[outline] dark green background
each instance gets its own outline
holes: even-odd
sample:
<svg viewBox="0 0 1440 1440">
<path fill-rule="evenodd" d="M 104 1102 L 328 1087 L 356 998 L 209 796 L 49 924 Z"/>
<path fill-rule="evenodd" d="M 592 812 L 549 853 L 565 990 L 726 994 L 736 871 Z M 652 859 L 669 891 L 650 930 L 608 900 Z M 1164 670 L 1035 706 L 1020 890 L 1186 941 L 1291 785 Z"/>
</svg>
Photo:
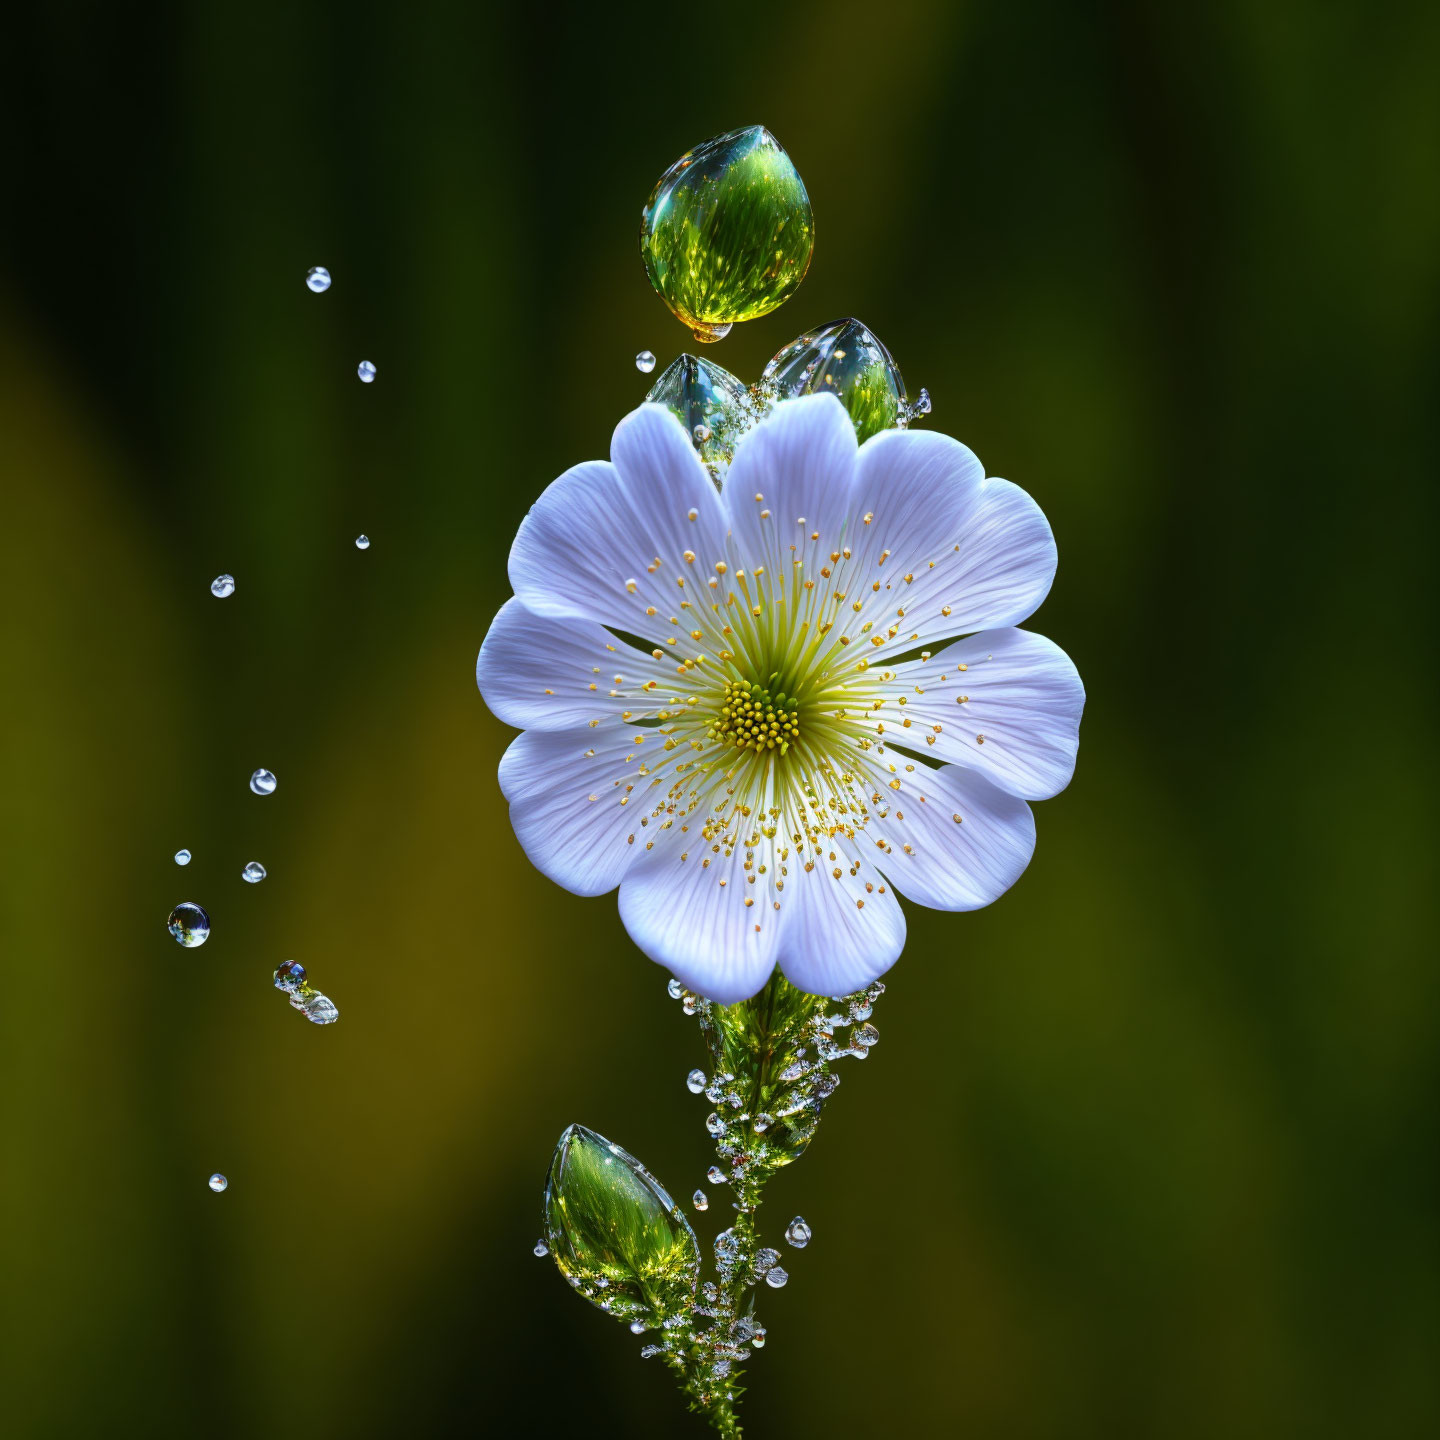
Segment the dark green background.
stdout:
<svg viewBox="0 0 1440 1440">
<path fill-rule="evenodd" d="M 762 1308 L 771 1330 L 745 1405 L 755 1435 L 1416 1437 L 1437 1421 L 1434 516 L 1440 260 L 1440 12 L 1427 5 L 842 4 L 798 8 L 292 5 L 37 6 L 4 41 L 0 398 L 5 988 L 0 1036 L 0 1427 L 17 1436 L 371 1437 L 530 1433 L 582 1419 L 591 1435 L 694 1434 L 665 1375 L 531 1253 L 549 1148 L 572 1118 L 622 1142 L 685 1194 L 710 1162 L 704 1110 L 682 1085 L 700 1042 L 604 901 L 569 898 L 530 869 L 511 835 L 494 770 L 507 736 L 475 694 L 472 669 L 518 519 L 561 468 L 596 455 L 646 388 L 630 357 L 648 346 L 666 363 L 690 342 L 647 287 L 635 245 L 640 208 L 657 174 L 692 142 L 748 122 L 771 126 L 807 180 L 819 230 L 813 270 L 794 301 L 709 352 L 747 380 L 801 328 L 857 313 L 936 400 L 931 421 L 1034 494 L 1055 525 L 1061 570 L 1035 625 L 1074 655 L 1090 691 L 1076 782 L 1040 809 L 1037 858 L 1014 893 L 973 917 L 910 910 L 910 943 L 880 1007 L 873 1063 L 849 1068 L 812 1152 L 774 1185 L 773 1221 L 802 1210 L 817 1236 Z M 294 956 L 343 1010 L 333 1031 L 306 1027 L 268 984 Z M 182 897 L 212 911 L 210 944 L 182 953 L 163 925 Z M 281 781 L 263 802 L 245 788 L 258 764 Z M 301 283 L 314 263 L 336 276 L 319 299 Z M 239 589 L 222 603 L 206 587 L 226 569 Z"/>
</svg>

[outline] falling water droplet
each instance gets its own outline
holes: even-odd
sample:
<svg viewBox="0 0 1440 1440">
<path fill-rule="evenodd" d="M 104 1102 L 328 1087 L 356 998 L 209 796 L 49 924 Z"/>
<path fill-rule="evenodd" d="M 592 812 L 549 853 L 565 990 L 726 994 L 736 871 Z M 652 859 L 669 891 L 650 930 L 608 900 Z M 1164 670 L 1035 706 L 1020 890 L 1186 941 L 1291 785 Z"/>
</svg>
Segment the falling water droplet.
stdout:
<svg viewBox="0 0 1440 1440">
<path fill-rule="evenodd" d="M 767 1285 L 777 1289 L 783 1287 L 788 1281 L 788 1273 L 778 1265 L 774 1265 L 767 1270 L 764 1277 Z"/>
<path fill-rule="evenodd" d="M 208 1186 L 213 1192 L 218 1193 L 225 1191 L 228 1186 L 228 1180 L 226 1176 L 216 1171 L 209 1177 L 207 1182 Z"/>
<path fill-rule="evenodd" d="M 326 292 L 331 286 L 332 278 L 328 269 L 322 266 L 309 268 L 306 279 L 307 288 L 312 292 L 318 294 Z"/>
<path fill-rule="evenodd" d="M 707 1180 L 712 1184 L 717 1185 L 726 1183 L 726 1177 L 724 1172 L 717 1166 L 712 1165 L 707 1172 Z"/>
<path fill-rule="evenodd" d="M 549 1249 L 544 1239 L 538 1239 L 533 1248 L 533 1254 L 538 1257 L 543 1257 L 549 1255 Z"/>
<path fill-rule="evenodd" d="M 376 378 L 377 370 L 375 365 L 367 360 L 360 362 L 357 368 L 358 377 L 364 383 L 371 383 Z"/>
<path fill-rule="evenodd" d="M 658 180 L 641 217 L 640 247 L 650 282 L 678 319 L 702 341 L 720 340 L 734 324 L 767 315 L 791 296 L 806 275 L 814 244 L 812 209 L 801 177 L 784 149 L 763 126 L 754 125 L 709 139 L 676 160 Z"/>
<path fill-rule="evenodd" d="M 274 971 L 274 983 L 276 988 L 291 994 L 306 982 L 307 974 L 304 966 L 293 960 L 286 960 Z"/>
<path fill-rule="evenodd" d="M 694 1094 L 701 1093 L 705 1088 L 708 1079 L 703 1071 L 697 1068 L 689 1072 L 686 1082 L 688 1090 Z"/>
<path fill-rule="evenodd" d="M 234 577 L 228 573 L 219 575 L 211 582 L 210 589 L 212 594 L 219 598 L 226 598 L 233 594 L 236 587 Z"/>
<path fill-rule="evenodd" d="M 318 1025 L 326 1025 L 334 1023 L 338 1020 L 338 1007 L 326 996 L 305 987 L 291 996 L 291 1005 L 305 1015 L 306 1019 Z"/>
<path fill-rule="evenodd" d="M 709 1203 L 708 1198 L 703 1190 L 697 1188 L 692 1197 L 692 1201 L 694 1208 L 698 1211 L 703 1212 L 707 1210 Z"/>
<path fill-rule="evenodd" d="M 356 539 L 355 544 L 356 548 L 363 551 L 370 548 L 371 542 L 367 535 L 361 534 Z"/>
<path fill-rule="evenodd" d="M 252 861 L 247 863 L 242 871 L 242 878 L 249 883 L 257 883 L 265 879 L 267 873 L 264 867 L 257 862 Z"/>
<path fill-rule="evenodd" d="M 188 865 L 193 857 L 189 849 L 182 848 L 175 853 L 174 858 L 175 863 L 181 866 Z"/>
<path fill-rule="evenodd" d="M 635 365 L 637 370 L 644 374 L 649 374 L 654 370 L 656 363 L 656 356 L 650 350 L 643 350 L 635 356 Z"/>
<path fill-rule="evenodd" d="M 210 920 L 204 909 L 193 902 L 182 902 L 173 909 L 168 918 L 167 925 L 172 936 L 185 948 L 194 948 L 204 944 L 210 935 Z"/>
<path fill-rule="evenodd" d="M 786 1228 L 785 1237 L 788 1243 L 795 1248 L 804 1248 L 809 1242 L 812 1237 L 812 1229 L 802 1217 L 797 1215 Z"/>
<path fill-rule="evenodd" d="M 253 772 L 249 781 L 249 786 L 253 793 L 258 795 L 267 796 L 274 793 L 278 783 L 274 774 L 266 769 L 260 768 Z"/>
</svg>

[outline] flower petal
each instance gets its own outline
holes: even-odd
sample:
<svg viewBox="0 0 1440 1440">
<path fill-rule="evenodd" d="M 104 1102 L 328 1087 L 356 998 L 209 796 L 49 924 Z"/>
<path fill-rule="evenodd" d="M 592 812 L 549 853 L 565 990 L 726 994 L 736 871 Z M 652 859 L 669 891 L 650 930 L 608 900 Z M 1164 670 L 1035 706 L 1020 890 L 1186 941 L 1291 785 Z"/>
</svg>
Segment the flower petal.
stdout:
<svg viewBox="0 0 1440 1440">
<path fill-rule="evenodd" d="M 640 777 L 641 745 L 629 728 L 611 724 L 597 730 L 527 731 L 512 741 L 500 763 L 499 778 L 516 834 L 531 863 L 562 887 L 578 895 L 602 895 L 615 888 L 638 851 L 638 835 L 646 829 L 652 789 L 664 781 L 654 776 Z"/>
<path fill-rule="evenodd" d="M 908 728 L 893 738 L 932 757 L 980 771 L 1005 791 L 1032 800 L 1049 798 L 1066 787 L 1074 770 L 1085 691 L 1072 660 L 1051 641 L 1031 632 L 1010 628 L 984 631 L 960 641 L 927 661 L 912 661 L 895 668 L 894 681 L 884 687 L 892 697 L 905 701 L 903 710 L 887 708 L 886 715 L 903 715 Z M 887 720 L 887 735 L 892 733 L 896 720 Z"/>
<path fill-rule="evenodd" d="M 685 830 L 676 821 L 647 839 L 621 884 L 619 899 L 620 916 L 633 940 L 648 957 L 667 968 L 689 988 L 720 1003 L 733 1003 L 758 993 L 773 970 L 782 916 L 774 910 L 765 886 L 747 884 L 744 846 L 716 847 L 703 839 L 696 824 Z"/>
<path fill-rule="evenodd" d="M 875 862 L 906 898 L 929 907 L 949 911 L 973 910 L 990 904 L 1014 884 L 1029 863 L 1037 838 L 1032 811 L 1024 801 L 998 788 L 980 774 L 952 765 L 936 770 L 917 764 L 913 775 L 907 774 L 887 811 L 876 815 L 868 832 L 882 849 Z"/>
<path fill-rule="evenodd" d="M 621 640 L 592 619 L 535 616 L 513 597 L 501 608 L 483 642 L 476 665 L 477 683 L 490 710 L 504 723 L 518 727 L 548 730 L 577 729 L 598 718 L 619 720 L 624 712 L 646 713 L 653 705 L 639 687 L 652 680 L 667 694 L 674 683 L 674 665 L 666 666 Z"/>
<path fill-rule="evenodd" d="M 857 446 L 853 425 L 838 398 L 827 393 L 782 402 L 738 445 L 725 479 L 723 501 L 729 516 L 736 563 L 751 568 L 765 563 L 782 580 L 792 560 L 791 546 L 809 542 L 810 533 L 818 531 L 827 550 L 841 537 L 852 510 Z"/>
<path fill-rule="evenodd" d="M 905 917 L 893 889 L 869 863 L 861 859 L 852 842 L 835 839 L 833 846 L 839 863 L 827 869 L 822 859 L 808 872 L 795 864 L 785 896 L 786 915 L 777 959 L 787 978 L 797 987 L 814 995 L 841 996 L 863 988 L 893 966 L 903 948 L 906 931 Z"/>
<path fill-rule="evenodd" d="M 856 509 L 874 518 L 864 529 L 866 550 L 855 557 L 866 580 L 883 572 L 887 618 L 902 609 L 889 643 L 875 648 L 884 656 L 974 631 L 1016 624 L 1035 611 L 1050 589 L 1057 563 L 1055 542 L 1044 515 L 1027 493 L 1007 481 L 984 477 L 979 461 L 964 445 L 935 431 L 888 431 L 871 438 L 858 452 Z"/>
<path fill-rule="evenodd" d="M 667 616 L 684 596 L 677 582 L 705 570 L 725 553 L 726 525 L 717 493 L 678 420 L 660 405 L 643 405 L 620 422 L 612 441 L 613 463 L 588 461 L 565 472 L 544 491 L 521 525 L 510 553 L 509 572 L 515 595 L 536 615 L 586 617 L 652 640 L 668 627 L 658 616 Z"/>
</svg>

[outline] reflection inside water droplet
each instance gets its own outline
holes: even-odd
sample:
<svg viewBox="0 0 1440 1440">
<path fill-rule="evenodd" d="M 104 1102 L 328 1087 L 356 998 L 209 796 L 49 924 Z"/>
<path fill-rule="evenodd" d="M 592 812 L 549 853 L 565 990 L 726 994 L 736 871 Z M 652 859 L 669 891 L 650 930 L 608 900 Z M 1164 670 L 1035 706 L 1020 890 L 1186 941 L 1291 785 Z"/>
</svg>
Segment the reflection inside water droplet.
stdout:
<svg viewBox="0 0 1440 1440">
<path fill-rule="evenodd" d="M 249 883 L 257 883 L 265 879 L 267 873 L 264 867 L 257 862 L 252 861 L 246 864 L 242 872 L 242 878 Z"/>
<path fill-rule="evenodd" d="M 210 935 L 210 920 L 204 909 L 193 902 L 182 902 L 173 909 L 168 918 L 167 926 L 172 936 L 185 948 L 194 948 L 204 944 Z"/>
<path fill-rule="evenodd" d="M 228 1181 L 226 1176 L 218 1172 L 216 1172 L 209 1177 L 207 1183 L 209 1188 L 216 1193 L 222 1193 L 228 1186 Z"/>
<path fill-rule="evenodd" d="M 331 275 L 327 268 L 322 266 L 313 267 L 307 272 L 306 283 L 308 289 L 312 292 L 318 294 L 323 293 L 330 288 L 332 281 Z"/>
<path fill-rule="evenodd" d="M 267 796 L 273 793 L 277 787 L 278 781 L 273 773 L 261 767 L 253 772 L 248 785 L 254 794 Z"/>
<path fill-rule="evenodd" d="M 218 598 L 225 598 L 233 594 L 236 588 L 234 577 L 229 574 L 222 574 L 212 581 L 210 587 L 211 593 Z"/>
</svg>

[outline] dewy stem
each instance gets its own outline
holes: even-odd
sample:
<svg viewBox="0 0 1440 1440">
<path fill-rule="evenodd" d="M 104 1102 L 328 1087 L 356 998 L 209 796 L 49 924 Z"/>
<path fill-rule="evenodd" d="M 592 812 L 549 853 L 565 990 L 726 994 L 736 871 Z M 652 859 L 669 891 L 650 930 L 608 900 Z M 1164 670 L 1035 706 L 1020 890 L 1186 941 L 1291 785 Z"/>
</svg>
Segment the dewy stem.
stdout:
<svg viewBox="0 0 1440 1440">
<path fill-rule="evenodd" d="M 686 992 L 685 1011 L 698 1014 L 714 1069 L 704 1094 L 717 1107 L 707 1123 L 735 1196 L 736 1219 L 715 1241 L 718 1281 L 703 1284 L 681 1340 L 667 1347 L 666 1361 L 677 1374 L 692 1405 L 723 1436 L 741 1436 L 734 1405 L 742 1392 L 736 1363 L 751 1358 L 750 1345 L 763 1345 L 766 1336 L 747 1293 L 775 1266 L 773 1250 L 762 1264 L 757 1218 L 764 1186 L 776 1172 L 799 1157 L 813 1136 L 823 1103 L 840 1082 L 831 1066 L 846 1055 L 863 1058 L 879 1036 L 867 1022 L 883 984 L 837 1001 L 797 991 L 777 970 L 763 991 L 751 1000 L 724 1007 Z M 856 1026 L 849 1047 L 836 1043 L 834 1029 Z M 702 1330 L 696 1322 L 706 1317 L 712 1322 Z"/>
</svg>

